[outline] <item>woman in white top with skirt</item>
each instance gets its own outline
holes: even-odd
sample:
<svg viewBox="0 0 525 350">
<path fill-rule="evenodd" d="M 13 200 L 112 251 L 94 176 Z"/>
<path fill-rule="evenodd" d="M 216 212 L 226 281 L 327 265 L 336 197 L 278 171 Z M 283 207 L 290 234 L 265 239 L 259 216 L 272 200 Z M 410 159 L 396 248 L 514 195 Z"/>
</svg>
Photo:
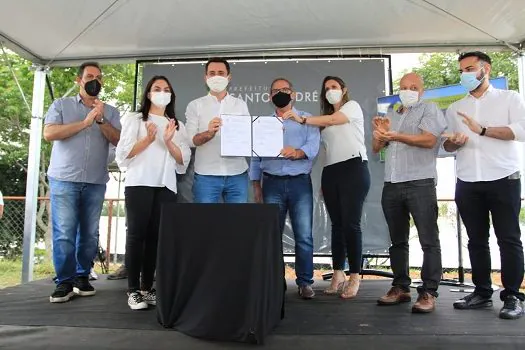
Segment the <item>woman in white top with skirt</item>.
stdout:
<svg viewBox="0 0 525 350">
<path fill-rule="evenodd" d="M 121 169 L 126 168 L 125 193 L 125 201 L 127 220 L 127 232 L 125 264 L 128 270 L 128 305 L 132 310 L 143 309 L 156 304 L 156 294 L 153 284 L 156 262 L 161 207 L 163 203 L 176 201 L 177 185 L 176 172 L 185 173 L 190 160 L 191 153 L 187 140 L 184 125 L 175 118 L 175 95 L 172 87 L 167 78 L 162 76 L 155 76 L 148 83 L 144 91 L 140 111 L 126 116 L 122 120 L 122 127 L 120 140 L 116 149 L 116 161 Z"/>
<path fill-rule="evenodd" d="M 346 85 L 340 77 L 328 76 L 323 81 L 321 96 L 321 116 L 304 118 L 297 116 L 293 111 L 285 113 L 284 118 L 292 118 L 299 123 L 322 127 L 321 139 L 326 151 L 326 163 L 323 170 L 321 185 L 325 202 L 332 224 L 332 253 L 334 273 L 330 287 L 324 291 L 328 294 L 340 294 L 342 298 L 348 299 L 356 296 L 359 288 L 362 259 L 362 242 L 361 219 L 364 203 L 370 187 L 370 178 L 364 133 L 364 120 L 361 108 L 356 101 L 350 100 Z M 350 275 L 347 282 L 344 271 L 345 259 L 345 251 L 348 258 Z"/>
</svg>

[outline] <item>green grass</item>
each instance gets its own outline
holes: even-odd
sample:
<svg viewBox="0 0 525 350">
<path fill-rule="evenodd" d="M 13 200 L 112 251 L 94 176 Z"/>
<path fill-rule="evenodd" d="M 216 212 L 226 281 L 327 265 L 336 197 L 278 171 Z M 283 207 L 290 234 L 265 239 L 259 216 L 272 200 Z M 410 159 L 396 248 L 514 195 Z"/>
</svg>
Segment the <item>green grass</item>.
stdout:
<svg viewBox="0 0 525 350">
<path fill-rule="evenodd" d="M 21 258 L 16 260 L 0 260 L 0 289 L 21 284 L 22 270 L 22 262 Z M 34 266 L 33 280 L 35 280 L 54 277 L 55 273 L 52 262 L 42 262 Z M 99 265 L 95 263 L 95 270 L 98 275 L 102 273 Z M 117 269 L 119 267 L 111 264 L 109 269 L 110 273 Z"/>
<path fill-rule="evenodd" d="M 0 289 L 2 289 L 11 286 L 17 285 L 21 283 L 22 269 L 22 260 L 0 260 Z M 54 275 L 54 269 L 52 263 L 43 263 L 35 264 L 33 278 L 35 279 L 52 278 Z"/>
</svg>

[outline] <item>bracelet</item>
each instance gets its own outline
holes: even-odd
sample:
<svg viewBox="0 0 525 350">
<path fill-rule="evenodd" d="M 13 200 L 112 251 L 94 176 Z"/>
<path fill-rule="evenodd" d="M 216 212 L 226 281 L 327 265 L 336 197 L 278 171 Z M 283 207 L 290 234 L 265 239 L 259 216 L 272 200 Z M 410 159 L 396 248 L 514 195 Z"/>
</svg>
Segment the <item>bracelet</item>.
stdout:
<svg viewBox="0 0 525 350">
<path fill-rule="evenodd" d="M 301 123 L 299 124 L 306 124 L 306 118 L 305 117 L 301 117 L 302 119 L 301 118 Z"/>
</svg>

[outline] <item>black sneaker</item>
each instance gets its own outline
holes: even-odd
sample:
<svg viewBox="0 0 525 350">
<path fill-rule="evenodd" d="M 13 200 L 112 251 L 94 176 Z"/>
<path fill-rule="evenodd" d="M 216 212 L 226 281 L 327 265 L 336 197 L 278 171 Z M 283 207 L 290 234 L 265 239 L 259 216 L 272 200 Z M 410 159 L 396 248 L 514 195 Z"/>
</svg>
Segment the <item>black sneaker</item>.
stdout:
<svg viewBox="0 0 525 350">
<path fill-rule="evenodd" d="M 519 300 L 516 296 L 510 294 L 504 301 L 504 307 L 500 310 L 499 317 L 503 319 L 517 319 L 521 318 L 524 314 L 524 308 L 523 301 Z"/>
<path fill-rule="evenodd" d="M 472 309 L 489 308 L 493 306 L 493 303 L 490 297 L 484 297 L 474 292 L 474 293 L 469 294 L 453 303 L 453 307 L 456 309 Z"/>
<path fill-rule="evenodd" d="M 74 295 L 73 288 L 72 284 L 68 283 L 63 283 L 56 286 L 55 290 L 50 297 L 50 302 L 53 303 L 61 303 L 68 302 Z"/>
<path fill-rule="evenodd" d="M 96 294 L 96 291 L 94 287 L 90 284 L 89 280 L 89 276 L 80 276 L 76 278 L 73 289 L 74 293 L 80 296 L 92 296 Z"/>
</svg>

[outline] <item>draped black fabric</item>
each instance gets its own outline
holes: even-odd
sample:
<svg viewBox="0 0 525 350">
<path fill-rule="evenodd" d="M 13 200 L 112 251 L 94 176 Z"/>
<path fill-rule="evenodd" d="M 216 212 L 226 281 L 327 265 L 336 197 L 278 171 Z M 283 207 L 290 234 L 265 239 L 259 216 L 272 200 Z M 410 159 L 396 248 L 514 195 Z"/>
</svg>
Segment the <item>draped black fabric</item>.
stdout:
<svg viewBox="0 0 525 350">
<path fill-rule="evenodd" d="M 172 328 L 194 337 L 216 340 L 263 343 L 265 337 L 280 321 L 283 310 L 284 286 L 284 273 L 278 205 L 264 204 L 170 204 L 163 206 L 159 238 L 157 273 L 157 312 L 159 321 L 164 327 Z"/>
</svg>

